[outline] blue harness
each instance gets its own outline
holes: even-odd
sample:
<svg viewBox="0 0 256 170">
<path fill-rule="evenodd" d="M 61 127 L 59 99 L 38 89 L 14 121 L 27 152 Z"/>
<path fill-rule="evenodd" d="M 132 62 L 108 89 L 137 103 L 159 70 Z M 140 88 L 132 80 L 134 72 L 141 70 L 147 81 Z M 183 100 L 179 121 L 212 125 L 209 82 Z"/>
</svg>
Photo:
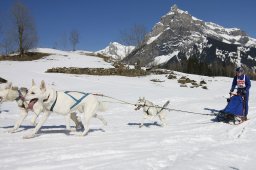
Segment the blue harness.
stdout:
<svg viewBox="0 0 256 170">
<path fill-rule="evenodd" d="M 75 102 L 70 108 L 70 111 L 72 109 L 80 103 L 83 99 L 87 97 L 90 93 L 87 93 L 75 91 L 65 91 L 64 93 L 72 98 Z M 84 95 L 82 97 L 78 99 L 73 96 L 70 94 L 68 93 L 70 93 L 74 92 L 79 93 Z M 56 98 L 52 106 L 51 105 L 50 111 L 53 111 L 53 107 L 54 108 L 57 101 L 57 98 L 58 94 L 56 90 Z"/>
<path fill-rule="evenodd" d="M 64 93 L 71 97 L 75 102 L 70 108 L 71 109 L 75 107 L 77 105 L 86 97 L 91 93 L 78 92 L 76 91 L 65 91 Z M 75 97 L 68 93 L 72 93 L 70 92 L 74 92 L 79 93 L 84 95 L 79 99 L 76 99 Z"/>
</svg>

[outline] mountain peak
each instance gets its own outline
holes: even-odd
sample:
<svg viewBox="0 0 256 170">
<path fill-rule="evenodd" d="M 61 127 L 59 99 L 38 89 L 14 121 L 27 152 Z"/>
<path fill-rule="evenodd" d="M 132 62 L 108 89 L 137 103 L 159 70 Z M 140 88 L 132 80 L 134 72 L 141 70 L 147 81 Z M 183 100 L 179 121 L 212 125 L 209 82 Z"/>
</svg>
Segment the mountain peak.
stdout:
<svg viewBox="0 0 256 170">
<path fill-rule="evenodd" d="M 178 8 L 178 7 L 175 3 L 172 7 L 171 5 L 171 9 L 170 12 L 166 15 L 179 14 L 184 14 L 182 13 L 188 14 L 188 12 L 186 11 L 181 10 L 183 9 Z"/>
<path fill-rule="evenodd" d="M 108 46 L 105 48 L 99 51 L 94 52 L 97 54 L 101 54 L 106 55 L 113 58 L 114 59 L 122 59 L 132 51 L 135 47 L 133 46 L 125 46 L 117 42 L 110 42 Z"/>
<path fill-rule="evenodd" d="M 237 28 L 226 28 L 217 24 L 198 19 L 187 12 L 180 9 L 175 3 L 166 15 L 162 16 L 159 22 L 155 25 L 150 33 L 146 36 L 143 44 L 127 56 L 125 60 L 131 63 L 135 62 L 139 59 L 142 65 L 158 64 L 168 64 L 168 68 L 178 68 L 178 66 L 182 67 L 180 63 L 189 61 L 188 60 L 191 56 L 195 56 L 200 60 L 210 65 L 214 62 L 222 63 L 231 63 L 235 65 L 243 64 L 250 68 L 255 67 L 256 63 L 256 39 L 250 37 L 243 31 Z"/>
<path fill-rule="evenodd" d="M 171 7 L 171 11 L 175 12 L 176 11 L 178 10 L 178 6 L 175 4 Z"/>
</svg>

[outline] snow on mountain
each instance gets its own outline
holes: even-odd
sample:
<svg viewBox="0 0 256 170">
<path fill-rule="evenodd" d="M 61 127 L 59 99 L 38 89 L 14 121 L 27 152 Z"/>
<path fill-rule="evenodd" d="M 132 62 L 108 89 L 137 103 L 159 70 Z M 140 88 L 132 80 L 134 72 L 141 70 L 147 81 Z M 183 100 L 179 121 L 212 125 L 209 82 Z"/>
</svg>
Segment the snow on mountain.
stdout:
<svg viewBox="0 0 256 170">
<path fill-rule="evenodd" d="M 155 57 L 154 61 L 150 64 L 148 65 L 153 65 L 151 64 L 155 65 L 158 65 L 164 63 L 165 63 L 171 59 L 173 57 L 178 55 L 179 51 L 175 51 L 172 53 L 167 55 L 163 55 L 161 56 Z"/>
<path fill-rule="evenodd" d="M 139 60 L 143 66 L 149 65 L 157 60 L 162 61 L 158 64 L 170 63 L 169 64 L 168 68 L 175 69 L 169 66 L 178 66 L 182 61 L 184 62 L 196 54 L 199 60 L 209 64 L 223 60 L 223 56 L 225 58 L 225 62 L 237 65 L 241 64 L 249 68 L 254 69 L 256 64 L 256 62 L 251 63 L 249 60 L 249 56 L 256 60 L 256 39 L 250 37 L 243 31 L 237 28 L 225 28 L 217 24 L 210 22 L 205 22 L 191 15 L 186 11 L 181 10 L 175 5 L 173 5 L 168 13 L 161 17 L 160 21 L 153 27 L 151 32 L 146 36 L 142 45 L 138 47 L 123 60 L 126 62 L 135 63 Z M 224 55 L 219 55 L 220 49 Z M 164 56 L 170 56 L 168 61 L 165 59 L 169 58 Z M 244 52 L 243 49 L 250 49 Z M 176 57 L 172 56 L 175 52 Z M 162 60 L 158 58 L 167 58 Z"/>
<path fill-rule="evenodd" d="M 95 52 L 97 55 L 97 53 L 109 56 L 113 58 L 114 59 L 120 60 L 127 56 L 135 47 L 133 46 L 125 46 L 116 42 L 111 42 L 107 47 L 102 50 Z"/>
<path fill-rule="evenodd" d="M 125 105 L 107 98 L 98 97 L 108 105 L 108 110 L 100 114 L 107 120 L 108 125 L 104 127 L 98 120 L 93 119 L 90 126 L 91 130 L 87 136 L 83 137 L 71 135 L 65 128 L 65 118 L 53 112 L 35 138 L 24 140 L 22 136 L 29 133 L 33 128 L 29 120 L 34 113 L 30 112 L 18 132 L 12 134 L 7 132 L 12 127 L 19 116 L 17 105 L 13 102 L 3 103 L 0 107 L 0 163 L 0 170 L 20 169 L 33 170 L 37 169 L 72 170 L 76 169 L 107 170 L 119 169 L 130 170 L 152 169 L 157 170 L 169 169 L 176 170 L 193 170 L 202 169 L 227 170 L 231 169 L 250 170 L 255 170 L 256 148 L 256 106 L 254 108 L 256 89 L 251 88 L 250 96 L 248 121 L 237 126 L 213 121 L 214 115 L 200 115 L 203 114 L 212 114 L 226 106 L 226 99 L 232 82 L 232 78 L 220 77 L 208 77 L 175 72 L 178 78 L 185 76 L 197 81 L 206 80 L 208 90 L 197 88 L 181 88 L 175 79 L 171 80 L 167 79 L 166 75 L 151 75 L 143 77 L 100 76 L 45 73 L 45 70 L 54 66 L 95 67 L 111 67 L 109 63 L 104 62 L 101 58 L 82 55 L 72 52 L 57 51 L 49 49 L 42 51 L 55 53 L 41 60 L 21 62 L 13 61 L 0 61 L 0 69 L 1 77 L 13 82 L 13 85 L 30 87 L 32 77 L 39 84 L 40 80 L 45 80 L 46 84 L 58 90 L 71 90 L 103 94 L 132 103 L 136 102 L 140 96 L 162 106 L 168 99 L 170 102 L 169 108 L 177 109 L 167 113 L 167 127 L 160 127 L 157 118 L 145 121 L 146 126 L 141 128 L 139 126 L 143 116 L 142 111 L 135 111 L 133 105 Z M 158 79 L 165 82 L 160 83 L 149 81 L 153 79 Z M 178 110 L 190 111 L 185 113 Z M 256 85 L 252 80 L 252 87 Z"/>
</svg>

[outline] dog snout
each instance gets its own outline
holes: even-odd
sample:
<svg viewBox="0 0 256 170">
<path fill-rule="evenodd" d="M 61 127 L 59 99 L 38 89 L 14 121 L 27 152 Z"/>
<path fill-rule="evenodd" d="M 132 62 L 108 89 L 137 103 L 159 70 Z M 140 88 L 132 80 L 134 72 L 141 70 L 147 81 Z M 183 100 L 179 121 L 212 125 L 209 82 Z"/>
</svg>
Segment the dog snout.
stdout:
<svg viewBox="0 0 256 170">
<path fill-rule="evenodd" d="M 137 104 L 134 106 L 136 106 L 135 110 L 139 110 L 141 107 L 141 106 Z"/>
</svg>

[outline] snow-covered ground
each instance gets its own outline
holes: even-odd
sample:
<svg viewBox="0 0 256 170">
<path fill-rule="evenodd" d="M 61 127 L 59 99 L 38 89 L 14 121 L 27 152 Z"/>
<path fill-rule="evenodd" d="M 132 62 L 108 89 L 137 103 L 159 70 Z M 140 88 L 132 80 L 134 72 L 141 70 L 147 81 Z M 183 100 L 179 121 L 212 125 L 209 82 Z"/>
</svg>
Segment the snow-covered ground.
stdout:
<svg viewBox="0 0 256 170">
<path fill-rule="evenodd" d="M 27 62 L 0 61 L 0 77 L 10 80 L 14 85 L 30 87 L 32 77 L 38 83 L 43 79 L 50 85 L 59 90 L 78 90 L 86 92 L 100 93 L 133 103 L 142 95 L 160 106 L 170 99 L 170 108 L 181 110 L 190 111 L 191 113 L 172 111 L 167 113 L 168 127 L 160 127 L 154 122 L 159 120 L 146 121 L 146 127 L 138 128 L 142 115 L 142 111 L 135 111 L 133 106 L 116 103 L 108 103 L 108 110 L 102 114 L 108 122 L 108 126 L 104 127 L 98 120 L 92 120 L 90 133 L 84 137 L 70 135 L 65 129 L 65 119 L 62 115 L 52 114 L 35 138 L 25 140 L 21 137 L 32 130 L 29 119 L 33 113 L 25 121 L 19 132 L 12 134 L 7 132 L 14 124 L 19 115 L 17 111 L 16 103 L 5 103 L 1 105 L 0 122 L 0 170 L 7 170 L 54 170 L 73 169 L 90 170 L 118 170 L 122 169 L 151 170 L 239 170 L 255 170 L 256 161 L 256 131 L 255 82 L 252 81 L 250 101 L 249 120 L 237 126 L 211 121 L 215 117 L 202 115 L 196 113 L 208 114 L 225 107 L 227 94 L 231 84 L 232 78 L 219 77 L 213 78 L 194 75 L 188 75 L 189 78 L 199 81 L 204 79 L 207 83 L 208 91 L 201 88 L 181 88 L 176 80 L 168 80 L 165 75 L 152 75 L 144 77 L 98 76 L 45 73 L 46 69 L 59 66 L 98 67 L 112 67 L 101 59 L 70 52 L 55 51 L 53 55 L 40 60 Z M 158 83 L 150 81 L 152 79 L 166 80 L 164 82 Z M 98 99 L 105 101 L 111 101 L 102 97 Z M 178 73 L 178 77 L 186 74 Z"/>
</svg>

